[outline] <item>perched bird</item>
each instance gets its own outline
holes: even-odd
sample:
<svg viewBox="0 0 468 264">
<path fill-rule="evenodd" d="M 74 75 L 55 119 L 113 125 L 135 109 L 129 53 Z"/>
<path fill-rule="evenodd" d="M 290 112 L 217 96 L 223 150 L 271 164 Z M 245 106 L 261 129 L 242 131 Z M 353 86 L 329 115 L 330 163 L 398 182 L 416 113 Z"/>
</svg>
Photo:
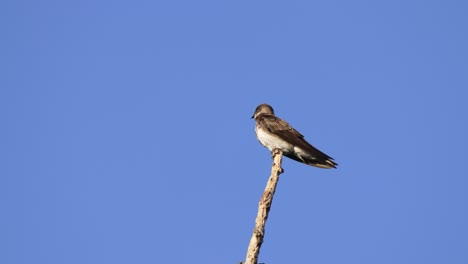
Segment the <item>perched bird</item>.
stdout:
<svg viewBox="0 0 468 264">
<path fill-rule="evenodd" d="M 285 121 L 275 116 L 273 108 L 267 104 L 261 104 L 256 109 L 252 118 L 254 118 L 256 122 L 255 131 L 258 139 L 262 145 L 266 147 L 271 151 L 275 149 L 280 149 L 286 157 L 313 166 L 321 168 L 335 168 L 338 164 L 329 156 L 325 154 L 313 146 L 304 139 L 304 136 L 292 127 Z"/>
</svg>

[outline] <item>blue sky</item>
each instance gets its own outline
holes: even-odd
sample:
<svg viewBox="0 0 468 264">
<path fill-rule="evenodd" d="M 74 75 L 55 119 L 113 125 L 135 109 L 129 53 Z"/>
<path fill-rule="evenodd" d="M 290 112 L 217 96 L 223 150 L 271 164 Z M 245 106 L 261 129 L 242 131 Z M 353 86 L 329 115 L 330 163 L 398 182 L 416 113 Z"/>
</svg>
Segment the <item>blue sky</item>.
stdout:
<svg viewBox="0 0 468 264">
<path fill-rule="evenodd" d="M 0 264 L 46 263 L 50 264 L 115 263 L 236 263 L 244 259 L 257 211 L 257 205 L 270 171 L 271 155 L 254 137 L 254 121 L 250 118 L 258 103 L 270 103 L 277 114 L 303 133 L 308 141 L 335 159 L 341 165 L 335 170 L 318 169 L 285 159 L 259 260 L 265 263 L 389 263 L 468 263 L 468 164 L 467 160 L 468 136 L 468 3 L 461 1 L 92 1 L 6 1 L 1 2 L 0 85 L 1 148 L 0 187 Z"/>
</svg>

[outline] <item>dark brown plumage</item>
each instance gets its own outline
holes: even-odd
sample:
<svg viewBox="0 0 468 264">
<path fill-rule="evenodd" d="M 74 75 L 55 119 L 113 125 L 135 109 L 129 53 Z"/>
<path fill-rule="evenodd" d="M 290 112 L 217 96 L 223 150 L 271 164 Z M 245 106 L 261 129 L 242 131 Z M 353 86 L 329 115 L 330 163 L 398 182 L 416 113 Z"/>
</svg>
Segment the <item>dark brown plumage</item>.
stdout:
<svg viewBox="0 0 468 264">
<path fill-rule="evenodd" d="M 272 107 L 266 104 L 260 104 L 257 108 L 253 116 L 256 122 L 256 131 L 257 137 L 261 143 L 271 151 L 276 148 L 281 149 L 286 157 L 313 166 L 323 168 L 335 168 L 338 164 L 329 156 L 319 150 L 306 141 L 303 135 L 291 126 L 285 121 L 275 116 Z"/>
</svg>

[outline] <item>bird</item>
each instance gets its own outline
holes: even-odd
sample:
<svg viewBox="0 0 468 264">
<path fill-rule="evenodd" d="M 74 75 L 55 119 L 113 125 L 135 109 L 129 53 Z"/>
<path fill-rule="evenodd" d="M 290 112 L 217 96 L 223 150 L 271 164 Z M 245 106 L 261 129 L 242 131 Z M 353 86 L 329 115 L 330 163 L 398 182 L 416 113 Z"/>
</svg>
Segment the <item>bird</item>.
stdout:
<svg viewBox="0 0 468 264">
<path fill-rule="evenodd" d="M 280 149 L 284 156 L 299 162 L 312 166 L 320 168 L 335 168 L 339 165 L 331 157 L 319 150 L 306 141 L 303 135 L 282 119 L 274 115 L 274 110 L 269 104 L 261 104 L 257 106 L 252 118 L 254 118 L 256 123 L 255 128 L 256 137 L 264 147 L 268 148 L 272 153 L 276 149 Z"/>
</svg>

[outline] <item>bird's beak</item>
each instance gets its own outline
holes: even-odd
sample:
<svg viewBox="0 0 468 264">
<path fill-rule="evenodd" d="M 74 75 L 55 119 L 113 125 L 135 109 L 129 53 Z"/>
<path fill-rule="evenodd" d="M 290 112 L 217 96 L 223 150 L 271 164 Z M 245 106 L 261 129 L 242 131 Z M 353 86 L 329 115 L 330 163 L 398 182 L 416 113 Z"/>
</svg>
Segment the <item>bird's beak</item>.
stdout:
<svg viewBox="0 0 468 264">
<path fill-rule="evenodd" d="M 251 118 L 254 118 L 254 115 L 252 115 Z"/>
</svg>

